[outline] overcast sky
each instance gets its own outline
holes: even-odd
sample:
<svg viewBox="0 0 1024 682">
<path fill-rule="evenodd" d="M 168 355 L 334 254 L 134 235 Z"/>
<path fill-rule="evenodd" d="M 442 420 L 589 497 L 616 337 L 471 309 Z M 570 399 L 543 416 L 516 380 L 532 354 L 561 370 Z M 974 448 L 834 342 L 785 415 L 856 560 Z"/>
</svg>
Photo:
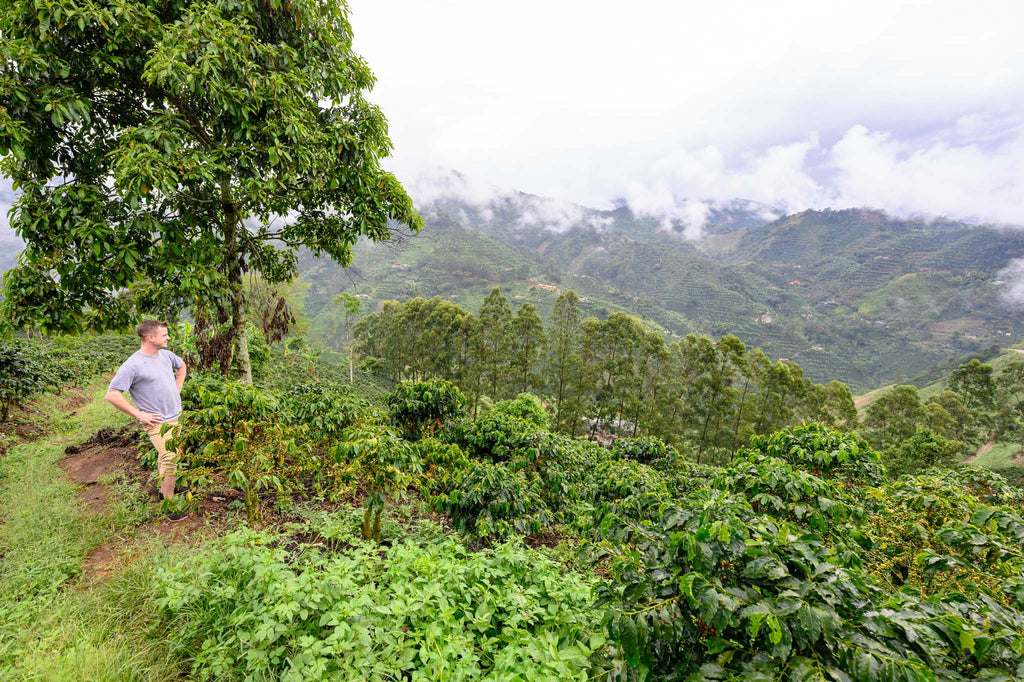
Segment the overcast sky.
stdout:
<svg viewBox="0 0 1024 682">
<path fill-rule="evenodd" d="M 998 2 L 884 1 L 828 2 L 631 1 L 350 0 L 356 48 L 379 77 L 372 98 L 388 115 L 395 154 L 389 165 L 417 196 L 431 197 L 433 169 L 457 169 L 473 180 L 603 208 L 624 197 L 638 211 L 690 219 L 682 200 L 752 199 L 793 211 L 811 207 L 875 206 L 900 214 L 946 215 L 967 220 L 1024 224 L 1024 51 L 1020 37 L 1024 7 L 1018 0 Z"/>
<path fill-rule="evenodd" d="M 791 212 L 807 208 L 872 206 L 900 215 L 948 216 L 972 221 L 1024 225 L 1024 50 L 1020 37 L 1024 8 L 1022 1 L 824 1 L 634 0 L 627 2 L 547 0 L 350 0 L 356 48 L 379 78 L 371 97 L 387 114 L 396 154 L 388 163 L 422 206 L 442 191 L 487 201 L 496 186 L 601 208 L 625 199 L 636 213 L 658 216 L 698 235 L 707 202 L 745 197 Z M 10 196 L 9 182 L 0 179 L 0 237 Z M 467 180 L 454 182 L 448 169 L 459 170 Z M 552 214 L 573 215 L 551 204 Z"/>
</svg>

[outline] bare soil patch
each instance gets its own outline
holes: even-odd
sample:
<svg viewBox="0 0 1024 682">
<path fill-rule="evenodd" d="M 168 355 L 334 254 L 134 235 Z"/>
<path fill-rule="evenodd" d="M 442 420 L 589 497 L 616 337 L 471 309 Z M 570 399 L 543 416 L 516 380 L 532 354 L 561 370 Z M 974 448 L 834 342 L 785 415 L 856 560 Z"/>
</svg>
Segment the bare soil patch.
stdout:
<svg viewBox="0 0 1024 682">
<path fill-rule="evenodd" d="M 140 430 L 136 425 L 127 425 L 118 429 L 110 428 L 101 429 L 89 439 L 82 443 L 68 446 L 65 450 L 67 456 L 59 465 L 72 480 L 88 485 L 97 483 L 99 478 L 120 469 L 127 470 L 134 478 L 144 481 L 149 479 L 149 473 L 141 465 L 138 454 L 138 446 Z"/>
<path fill-rule="evenodd" d="M 115 566 L 117 558 L 117 543 L 114 541 L 107 541 L 91 551 L 84 560 L 83 565 L 83 575 L 102 578 L 111 573 Z"/>
<path fill-rule="evenodd" d="M 139 428 L 135 425 L 128 425 L 118 429 L 106 428 L 100 430 L 85 442 L 68 446 L 65 451 L 68 455 L 59 465 L 71 479 L 84 485 L 78 496 L 91 514 L 103 513 L 110 501 L 111 491 L 98 480 L 106 475 L 121 471 L 142 484 L 154 501 L 160 500 L 156 481 L 152 479 L 152 472 L 142 467 L 139 457 Z M 86 578 L 102 578 L 117 570 L 133 556 L 133 548 L 143 540 L 154 538 L 166 543 L 196 544 L 220 532 L 226 525 L 227 507 L 238 495 L 236 490 L 209 492 L 198 501 L 198 509 L 182 520 L 173 523 L 161 515 L 136 529 L 131 538 L 114 538 L 93 549 L 84 561 L 83 574 Z"/>
<path fill-rule="evenodd" d="M 74 414 L 74 411 L 86 404 L 92 399 L 87 391 L 79 387 L 69 387 L 62 390 L 59 397 L 59 407 L 64 411 Z"/>
</svg>

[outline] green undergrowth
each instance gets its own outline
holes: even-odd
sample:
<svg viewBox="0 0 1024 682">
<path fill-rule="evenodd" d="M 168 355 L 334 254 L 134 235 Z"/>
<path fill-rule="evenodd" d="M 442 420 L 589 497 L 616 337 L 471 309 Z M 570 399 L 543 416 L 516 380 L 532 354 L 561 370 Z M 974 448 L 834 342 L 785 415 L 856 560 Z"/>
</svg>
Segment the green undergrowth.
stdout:
<svg viewBox="0 0 1024 682">
<path fill-rule="evenodd" d="M 78 498 L 79 487 L 68 479 L 58 465 L 68 444 L 84 441 L 101 427 L 120 426 L 126 420 L 101 399 L 106 387 L 98 383 L 87 389 L 93 398 L 69 417 L 62 417 L 60 396 L 46 396 L 34 402 L 26 414 L 34 416 L 51 435 L 12 446 L 0 461 L 0 675 L 1 679 L 106 680 L 160 680 L 177 675 L 151 644 L 138 641 L 132 624 L 140 602 L 148 592 L 137 569 L 128 571 L 97 587 L 79 579 L 85 557 L 95 547 L 114 536 L 126 533 L 149 517 L 150 511 L 137 485 L 116 474 L 104 480 L 112 491 L 110 507 L 101 514 L 89 514 Z"/>
<path fill-rule="evenodd" d="M 591 680 L 591 654 L 605 646 L 601 610 L 594 607 L 595 578 L 567 571 L 563 566 L 513 542 L 474 553 L 453 538 L 436 538 L 436 531 L 423 536 L 414 532 L 388 546 L 360 539 L 354 519 L 344 515 L 324 518 L 312 533 L 290 534 L 242 529 L 227 536 L 216 547 L 185 562 L 158 569 L 154 580 L 159 620 L 175 650 L 188 660 L 196 679 L 523 680 Z"/>
</svg>

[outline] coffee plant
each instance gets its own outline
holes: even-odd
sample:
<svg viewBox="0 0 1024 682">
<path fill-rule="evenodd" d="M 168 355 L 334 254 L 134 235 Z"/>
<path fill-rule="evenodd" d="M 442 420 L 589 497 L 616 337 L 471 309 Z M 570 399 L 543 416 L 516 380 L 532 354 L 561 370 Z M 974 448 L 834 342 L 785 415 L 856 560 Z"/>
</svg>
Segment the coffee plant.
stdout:
<svg viewBox="0 0 1024 682">
<path fill-rule="evenodd" d="M 179 433 L 170 443 L 170 447 L 179 447 L 188 470 L 182 473 L 185 480 L 197 486 L 205 485 L 220 476 L 225 477 L 228 483 L 242 491 L 248 523 L 255 524 L 261 520 L 259 491 L 271 489 L 284 496 L 303 485 L 303 477 L 310 467 L 310 453 L 304 442 L 304 426 L 293 426 L 284 421 L 279 401 L 271 394 L 256 387 L 235 382 L 209 383 L 195 386 L 191 399 L 192 409 L 182 413 Z"/>
<path fill-rule="evenodd" d="M 372 423 L 380 420 L 377 410 L 366 401 L 358 396 L 350 386 L 329 382 L 316 382 L 296 386 L 282 396 L 281 401 L 289 423 L 308 427 L 311 439 L 317 445 L 321 446 L 335 442 L 340 439 L 345 430 L 359 423 Z"/>
<path fill-rule="evenodd" d="M 398 428 L 407 439 L 416 440 L 424 436 L 431 436 L 464 414 L 466 399 L 461 390 L 449 381 L 436 378 L 423 381 L 404 381 L 399 383 L 385 399 L 391 418 L 392 424 Z"/>
<path fill-rule="evenodd" d="M 644 437 L 640 438 L 621 438 L 616 440 L 612 447 L 613 456 L 620 459 L 632 460 L 643 464 L 662 468 L 671 466 L 678 457 L 678 453 L 674 448 L 655 437 Z"/>
<path fill-rule="evenodd" d="M 388 499 L 405 489 L 420 471 L 421 461 L 414 446 L 389 429 L 377 426 L 357 427 L 347 429 L 333 452 L 336 461 L 349 466 L 357 483 L 365 487 L 364 514 L 361 529 L 363 539 L 380 541 L 381 517 Z"/>
<path fill-rule="evenodd" d="M 880 456 L 867 442 L 853 434 L 836 431 L 821 425 L 811 423 L 763 436 L 752 436 L 750 444 L 750 450 L 785 461 L 812 474 L 829 478 L 839 478 L 852 483 L 876 485 L 884 481 L 884 473 L 880 463 Z"/>
<path fill-rule="evenodd" d="M 503 414 L 518 418 L 530 424 L 536 428 L 546 430 L 549 426 L 549 417 L 539 397 L 530 393 L 520 393 L 515 399 L 500 401 L 493 406 L 491 413 Z"/>
<path fill-rule="evenodd" d="M 506 464 L 478 460 L 467 468 L 455 473 L 444 491 L 433 495 L 431 501 L 434 508 L 450 516 L 457 529 L 471 536 L 487 542 L 516 535 L 532 535 L 552 525 L 554 517 L 544 500 L 542 480 L 530 470 L 518 470 Z"/>
</svg>

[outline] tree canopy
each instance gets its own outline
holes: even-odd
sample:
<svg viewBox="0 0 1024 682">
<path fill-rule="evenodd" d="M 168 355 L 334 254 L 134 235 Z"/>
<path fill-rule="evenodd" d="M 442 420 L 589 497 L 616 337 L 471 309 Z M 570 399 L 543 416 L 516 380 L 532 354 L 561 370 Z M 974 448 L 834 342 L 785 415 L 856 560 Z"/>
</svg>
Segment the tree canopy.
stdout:
<svg viewBox="0 0 1024 682">
<path fill-rule="evenodd" d="M 257 271 L 271 284 L 292 278 L 299 246 L 348 265 L 356 239 L 388 240 L 397 222 L 417 231 L 423 224 L 401 184 L 379 164 L 391 151 L 384 114 L 365 98 L 375 82 L 368 65 L 352 51 L 352 33 L 344 3 L 320 0 L 172 0 L 158 4 L 141 0 L 103 0 L 99 2 L 4 0 L 0 23 L 0 169 L 21 193 L 12 210 L 11 225 L 26 243 L 17 266 L 4 277 L 4 319 L 15 326 L 35 325 L 62 332 L 123 328 L 142 312 L 169 315 L 189 305 L 226 339 L 229 359 L 234 339 L 245 357 L 243 274 Z"/>
</svg>

